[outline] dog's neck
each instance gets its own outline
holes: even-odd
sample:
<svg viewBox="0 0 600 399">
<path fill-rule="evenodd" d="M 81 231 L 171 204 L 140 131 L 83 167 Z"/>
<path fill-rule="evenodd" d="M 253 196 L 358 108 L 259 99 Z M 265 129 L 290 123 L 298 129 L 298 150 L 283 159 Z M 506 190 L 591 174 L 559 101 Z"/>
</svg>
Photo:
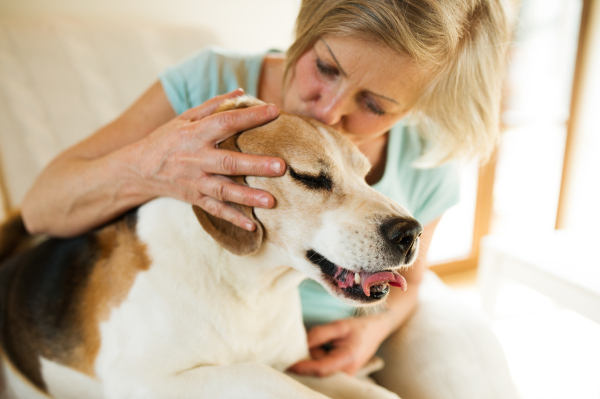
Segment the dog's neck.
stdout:
<svg viewBox="0 0 600 399">
<path fill-rule="evenodd" d="M 155 342 L 169 342 L 168 359 L 176 359 L 187 368 L 200 364 L 230 364 L 251 361 L 270 365 L 278 370 L 283 370 L 308 355 L 297 286 L 303 278 L 302 274 L 286 266 L 285 254 L 275 247 L 266 246 L 263 251 L 248 257 L 238 257 L 225 250 L 204 231 L 197 220 L 191 205 L 169 198 L 159 198 L 140 207 L 136 227 L 137 236 L 145 246 L 150 265 L 148 269 L 138 274 L 129 293 L 126 304 L 113 311 L 103 334 L 107 336 L 121 336 L 124 342 L 132 342 L 152 353 L 161 353 Z M 111 363 L 111 355 L 107 353 L 105 362 Z"/>
<path fill-rule="evenodd" d="M 218 265 L 215 277 L 222 282 L 227 282 L 241 295 L 259 295 L 267 291 L 285 292 L 296 288 L 306 276 L 289 266 L 291 263 L 286 252 L 272 243 L 264 242 L 259 252 L 253 255 L 241 257 L 231 254 L 214 241 L 210 241 L 215 252 L 220 252 L 223 262 Z"/>
<path fill-rule="evenodd" d="M 138 226 L 138 233 L 142 239 L 161 243 L 161 248 L 155 253 L 149 255 L 161 264 L 167 264 L 174 278 L 180 279 L 180 283 L 190 287 L 197 287 L 221 285 L 243 298 L 250 298 L 272 290 L 279 292 L 295 289 L 306 276 L 290 267 L 291 261 L 286 251 L 266 240 L 257 254 L 242 257 L 236 256 L 223 248 L 200 226 L 190 205 L 173 199 L 161 198 L 145 205 L 140 210 L 141 214 Z"/>
</svg>

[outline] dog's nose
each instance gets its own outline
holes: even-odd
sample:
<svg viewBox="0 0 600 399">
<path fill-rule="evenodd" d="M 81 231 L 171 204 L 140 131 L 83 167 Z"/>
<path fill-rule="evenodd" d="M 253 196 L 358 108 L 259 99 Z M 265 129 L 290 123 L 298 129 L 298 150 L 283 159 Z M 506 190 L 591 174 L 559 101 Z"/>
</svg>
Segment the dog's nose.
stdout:
<svg viewBox="0 0 600 399">
<path fill-rule="evenodd" d="M 408 255 L 414 246 L 416 241 L 422 232 L 422 227 L 418 221 L 412 218 L 394 218 L 386 221 L 380 226 L 380 231 L 388 242 L 397 247 L 404 256 Z"/>
</svg>

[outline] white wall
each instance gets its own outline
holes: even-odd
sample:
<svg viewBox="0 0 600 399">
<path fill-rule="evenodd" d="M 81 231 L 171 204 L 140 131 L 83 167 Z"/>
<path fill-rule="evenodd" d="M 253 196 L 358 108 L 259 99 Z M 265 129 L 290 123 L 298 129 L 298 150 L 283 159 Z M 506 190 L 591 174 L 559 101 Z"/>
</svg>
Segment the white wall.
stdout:
<svg viewBox="0 0 600 399">
<path fill-rule="evenodd" d="M 215 35 L 216 44 L 242 49 L 255 50 L 267 48 L 287 49 L 292 40 L 294 23 L 298 8 L 299 0 L 79 0 L 0 0 L 0 17 L 24 17 L 41 16 L 103 18 L 156 22 L 172 25 L 204 28 Z"/>
</svg>

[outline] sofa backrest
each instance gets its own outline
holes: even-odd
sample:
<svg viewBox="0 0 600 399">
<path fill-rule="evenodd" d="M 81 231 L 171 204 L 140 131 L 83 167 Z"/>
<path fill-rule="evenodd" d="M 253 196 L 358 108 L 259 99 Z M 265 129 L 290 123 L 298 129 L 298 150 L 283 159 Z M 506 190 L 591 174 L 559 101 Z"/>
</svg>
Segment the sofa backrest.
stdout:
<svg viewBox="0 0 600 399">
<path fill-rule="evenodd" d="M 201 48 L 214 43 L 214 37 L 206 31 L 144 24 L 131 25 L 123 22 L 92 21 L 65 19 L 17 20 L 0 20 L 0 193 L 4 192 L 5 198 L 0 199 L 2 210 L 18 207 L 37 174 L 61 151 L 77 142 L 120 114 L 156 80 L 159 72 Z"/>
</svg>

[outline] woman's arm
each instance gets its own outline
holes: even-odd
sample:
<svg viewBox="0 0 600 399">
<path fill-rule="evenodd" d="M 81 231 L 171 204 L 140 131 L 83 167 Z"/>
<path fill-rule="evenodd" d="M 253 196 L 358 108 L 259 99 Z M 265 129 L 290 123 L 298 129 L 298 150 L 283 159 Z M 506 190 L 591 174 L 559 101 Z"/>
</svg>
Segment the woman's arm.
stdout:
<svg viewBox="0 0 600 399">
<path fill-rule="evenodd" d="M 407 271 L 402 273 L 406 280 L 409 288 L 404 293 L 400 290 L 391 290 L 386 303 L 388 308 L 379 315 L 387 322 L 387 327 L 384 331 L 386 332 L 384 339 L 397 330 L 405 323 L 415 310 L 418 301 L 419 287 L 422 280 L 424 271 L 427 269 L 427 254 L 434 232 L 439 222 L 439 218 L 426 226 L 420 239 L 419 255 L 412 268 Z"/>
<path fill-rule="evenodd" d="M 278 115 L 278 110 L 272 105 L 264 105 L 211 115 L 222 101 L 243 94 L 241 90 L 216 97 L 176 117 L 159 81 L 157 82 L 121 116 L 86 139 L 62 153 L 45 168 L 27 194 L 22 205 L 22 216 L 27 229 L 32 233 L 44 233 L 56 236 L 72 236 L 82 233 L 109 221 L 127 210 L 160 196 L 170 196 L 198 205 L 213 214 L 248 229 L 255 227 L 245 216 L 226 205 L 224 201 L 243 203 L 252 206 L 271 207 L 274 203 L 273 197 L 265 192 L 238 185 L 220 174 L 246 174 L 268 176 L 280 175 L 285 169 L 285 163 L 277 158 L 240 154 L 216 149 L 217 144 L 236 133 L 270 121 Z"/>
<path fill-rule="evenodd" d="M 325 376 L 341 371 L 353 375 L 371 359 L 383 341 L 405 323 L 416 308 L 419 288 L 426 265 L 426 257 L 428 248 L 439 219 L 426 226 L 420 239 L 419 257 L 412 268 L 402 273 L 408 284 L 407 292 L 392 288 L 386 302 L 386 311 L 377 314 L 340 320 L 324 325 L 313 327 L 308 333 L 308 343 L 312 359 L 301 361 L 291 367 L 290 371 L 304 375 Z M 321 346 L 327 343 L 332 343 L 333 349 L 326 351 Z"/>
</svg>

